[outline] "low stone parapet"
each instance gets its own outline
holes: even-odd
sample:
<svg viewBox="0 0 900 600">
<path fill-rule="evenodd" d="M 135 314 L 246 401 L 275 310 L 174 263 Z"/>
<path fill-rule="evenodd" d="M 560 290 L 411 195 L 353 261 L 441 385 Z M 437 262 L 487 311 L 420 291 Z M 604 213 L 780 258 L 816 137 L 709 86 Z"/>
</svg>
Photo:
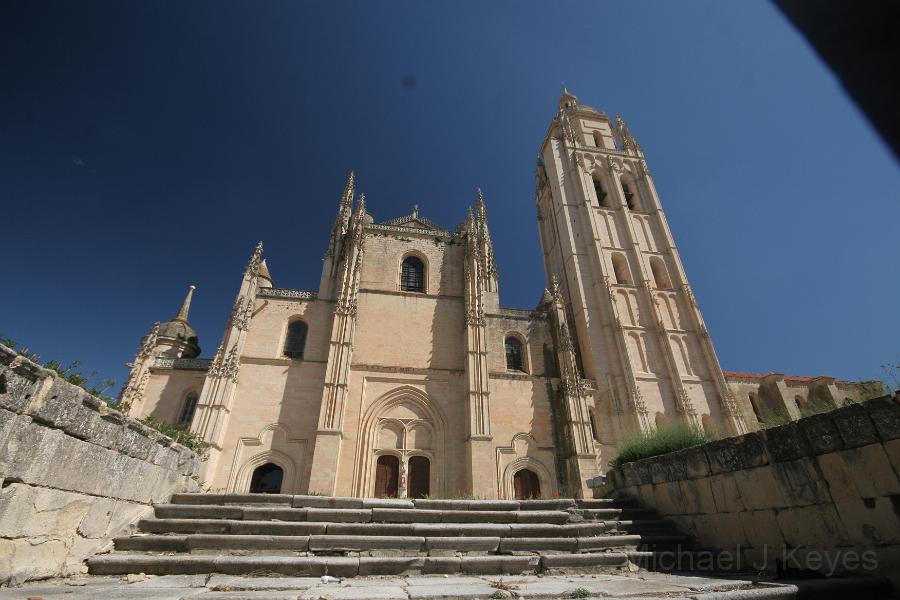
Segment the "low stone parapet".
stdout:
<svg viewBox="0 0 900 600">
<path fill-rule="evenodd" d="M 127 417 L 56 374 L 0 345 L 0 524 L 0 583 L 16 584 L 26 580 L 67 575 L 84 571 L 85 558 L 112 545 L 112 539 L 150 512 L 152 503 L 166 501 L 173 493 L 197 490 L 198 459 L 192 451 L 133 419 Z"/>
<path fill-rule="evenodd" d="M 629 463 L 610 471 L 594 488 L 596 496 L 631 497 L 676 522 L 682 531 L 696 538 L 701 545 L 731 554 L 732 561 L 747 568 L 815 571 L 826 574 L 849 573 L 880 573 L 892 579 L 896 588 L 900 585 L 900 395 L 878 398 L 798 420 L 785 425 Z"/>
</svg>

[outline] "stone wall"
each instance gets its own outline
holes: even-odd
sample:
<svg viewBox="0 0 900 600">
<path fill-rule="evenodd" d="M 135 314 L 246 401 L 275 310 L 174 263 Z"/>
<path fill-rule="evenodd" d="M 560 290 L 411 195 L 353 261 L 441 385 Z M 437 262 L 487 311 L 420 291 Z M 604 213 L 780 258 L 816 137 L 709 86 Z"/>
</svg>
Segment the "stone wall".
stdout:
<svg viewBox="0 0 900 600">
<path fill-rule="evenodd" d="M 110 547 L 112 537 L 118 535 L 151 510 L 152 503 L 168 500 L 172 493 L 197 490 L 196 475 L 200 464 L 193 452 L 159 433 L 109 408 L 105 403 L 0 344 L 0 582 L 14 585 L 23 581 L 83 572 L 83 559 Z"/>
<path fill-rule="evenodd" d="M 805 418 L 780 426 L 624 465 L 609 472 L 604 483 L 596 482 L 595 495 L 631 496 L 675 521 L 685 533 L 693 535 L 701 546 L 734 552 L 748 566 L 759 565 L 809 569 L 828 574 L 832 572 L 877 572 L 889 577 L 900 589 L 900 394 L 879 398 Z"/>
</svg>

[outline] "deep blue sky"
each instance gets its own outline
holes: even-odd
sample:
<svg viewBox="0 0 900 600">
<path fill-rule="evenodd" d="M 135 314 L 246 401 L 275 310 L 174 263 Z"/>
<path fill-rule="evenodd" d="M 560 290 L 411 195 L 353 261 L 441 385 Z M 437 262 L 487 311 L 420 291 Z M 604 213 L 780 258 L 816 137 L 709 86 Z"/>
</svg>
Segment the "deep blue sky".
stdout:
<svg viewBox="0 0 900 600">
<path fill-rule="evenodd" d="M 900 172 L 885 146 L 798 33 L 766 2 L 317 2 L 5 2 L 0 5 L 0 194 L 2 198 L 3 254 L 0 330 L 48 358 L 81 359 L 89 370 L 123 381 L 139 340 L 154 321 L 173 317 L 189 283 L 198 285 L 191 317 L 207 357 L 215 349 L 254 242 L 263 239 L 277 286 L 315 290 L 330 226 L 347 171 L 353 167 L 376 220 L 403 216 L 418 202 L 424 215 L 449 228 L 461 221 L 478 185 L 486 194 L 501 276 L 501 299 L 506 306 L 533 307 L 544 286 L 532 195 L 534 160 L 564 82 L 584 103 L 624 116 L 645 151 L 679 248 L 725 369 L 862 378 L 882 376 L 879 365 L 899 357 L 900 322 L 897 236 Z"/>
</svg>

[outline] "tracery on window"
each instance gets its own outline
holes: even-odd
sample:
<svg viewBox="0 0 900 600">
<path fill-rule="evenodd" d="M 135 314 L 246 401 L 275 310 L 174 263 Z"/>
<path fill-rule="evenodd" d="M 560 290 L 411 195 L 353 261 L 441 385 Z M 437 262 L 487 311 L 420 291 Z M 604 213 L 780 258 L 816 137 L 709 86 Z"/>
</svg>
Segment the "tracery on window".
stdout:
<svg viewBox="0 0 900 600">
<path fill-rule="evenodd" d="M 425 267 L 423 261 L 415 256 L 409 256 L 403 260 L 401 272 L 401 290 L 406 291 L 423 293 L 425 290 Z"/>
</svg>

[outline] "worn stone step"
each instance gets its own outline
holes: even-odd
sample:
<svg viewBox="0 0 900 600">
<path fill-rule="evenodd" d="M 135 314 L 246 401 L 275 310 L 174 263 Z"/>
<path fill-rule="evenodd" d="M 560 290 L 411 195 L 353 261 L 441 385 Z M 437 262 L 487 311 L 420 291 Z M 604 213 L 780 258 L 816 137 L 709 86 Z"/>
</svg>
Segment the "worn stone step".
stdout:
<svg viewBox="0 0 900 600">
<path fill-rule="evenodd" d="M 141 519 L 137 525 L 140 532 L 161 534 L 170 533 L 191 534 L 195 533 L 216 534 L 275 535 L 313 535 L 326 533 L 326 523 L 316 522 L 260 521 L 252 521 L 221 519 Z"/>
<path fill-rule="evenodd" d="M 476 552 L 501 553 L 524 552 L 538 553 L 551 551 L 586 552 L 616 548 L 634 550 L 643 544 L 654 543 L 652 539 L 634 535 L 611 536 L 542 538 L 486 537 L 471 536 L 461 537 L 371 536 L 314 535 L 308 536 L 236 535 L 199 534 L 189 535 L 152 535 L 121 536 L 113 541 L 116 551 L 145 552 L 178 552 L 182 553 L 216 551 L 277 552 L 275 551 L 332 553 L 349 552 L 364 552 L 384 550 L 394 552 Z"/>
<path fill-rule="evenodd" d="M 117 555 L 96 556 L 87 560 L 89 572 L 96 575 L 120 575 L 132 573 L 142 573 L 158 575 L 219 573 L 233 575 L 257 575 L 266 574 L 290 576 L 320 576 L 326 574 L 339 577 L 350 577 L 360 575 L 441 574 L 463 573 L 468 574 L 524 574 L 537 573 L 545 570 L 560 571 L 588 570 L 595 572 L 604 568 L 618 568 L 627 565 L 631 557 L 638 557 L 641 553 L 607 552 L 603 553 L 520 556 L 400 557 L 275 557 L 271 556 Z"/>
<path fill-rule="evenodd" d="M 572 514 L 579 516 L 585 519 L 596 520 L 637 520 L 652 518 L 658 514 L 655 510 L 647 508 L 602 508 L 598 509 L 576 509 L 568 511 Z"/>
<path fill-rule="evenodd" d="M 534 523 L 565 524 L 572 518 L 570 512 L 551 510 L 511 511 L 439 510 L 396 508 L 339 509 L 325 508 L 295 508 L 277 505 L 237 505 L 163 504 L 155 506 L 155 517 L 162 519 L 209 519 L 301 521 L 366 523 L 370 522 L 397 523 Z M 609 514 L 615 517 L 617 513 L 613 509 Z"/>
</svg>

